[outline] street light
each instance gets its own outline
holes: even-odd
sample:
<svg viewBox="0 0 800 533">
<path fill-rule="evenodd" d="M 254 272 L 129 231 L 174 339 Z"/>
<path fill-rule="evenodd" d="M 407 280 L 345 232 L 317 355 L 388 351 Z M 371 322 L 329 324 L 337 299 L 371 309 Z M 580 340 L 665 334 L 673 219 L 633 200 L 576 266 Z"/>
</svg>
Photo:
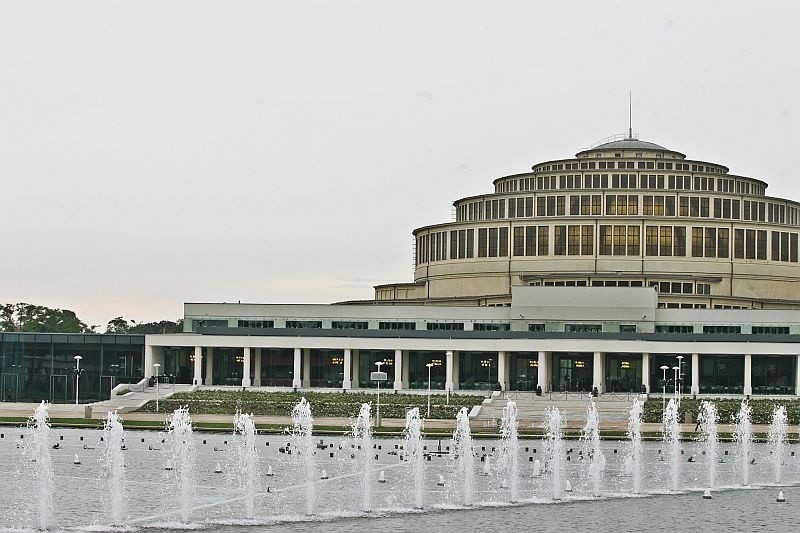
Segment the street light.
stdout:
<svg viewBox="0 0 800 533">
<path fill-rule="evenodd" d="M 80 366 L 80 362 L 83 356 L 77 355 L 74 358 L 76 362 L 76 370 L 75 368 L 76 376 L 76 389 L 75 404 L 78 405 L 79 401 L 79 386 Z"/>
<path fill-rule="evenodd" d="M 683 355 L 677 355 L 679 371 L 678 392 L 678 402 L 680 402 L 682 392 L 682 388 L 683 376 L 684 376 L 682 368 L 683 363 L 682 361 L 684 357 Z"/>
<path fill-rule="evenodd" d="M 427 417 L 425 418 L 430 418 L 430 406 L 431 384 L 431 370 L 434 365 L 432 362 L 425 364 L 428 369 L 428 383 L 427 406 Z"/>
<path fill-rule="evenodd" d="M 665 411 L 665 392 L 667 380 L 666 379 L 666 372 L 669 368 L 666 364 L 659 367 L 662 371 L 662 413 Z"/>
<path fill-rule="evenodd" d="M 677 404 L 678 394 L 678 379 L 680 368 L 677 366 L 671 367 L 674 371 L 674 393 L 676 402 Z"/>
<path fill-rule="evenodd" d="M 155 369 L 156 387 L 156 411 L 159 412 L 159 369 L 161 365 L 157 363 L 153 365 Z"/>
<path fill-rule="evenodd" d="M 375 364 L 378 370 L 375 372 L 371 373 L 371 379 L 377 382 L 377 398 L 376 421 L 376 426 L 380 427 L 381 422 L 380 415 L 380 385 L 381 381 L 385 381 L 387 378 L 386 373 L 380 371 L 380 367 L 384 364 L 384 361 L 376 361 Z"/>
</svg>

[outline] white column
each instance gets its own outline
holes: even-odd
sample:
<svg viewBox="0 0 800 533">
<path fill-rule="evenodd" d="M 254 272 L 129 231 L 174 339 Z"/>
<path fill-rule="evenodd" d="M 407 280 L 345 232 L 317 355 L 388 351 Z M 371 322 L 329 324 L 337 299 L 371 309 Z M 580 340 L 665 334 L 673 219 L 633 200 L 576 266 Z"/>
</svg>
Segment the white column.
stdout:
<svg viewBox="0 0 800 533">
<path fill-rule="evenodd" d="M 292 386 L 295 388 L 302 388 L 302 378 L 301 374 L 302 370 L 302 350 L 299 348 L 294 348 L 294 355 L 293 378 Z"/>
<path fill-rule="evenodd" d="M 144 377 L 148 379 L 154 375 L 154 370 L 153 366 L 154 362 L 153 357 L 153 346 L 148 344 L 145 345 L 144 362 Z"/>
<path fill-rule="evenodd" d="M 453 385 L 453 361 L 454 355 L 452 351 L 447 351 L 445 365 L 446 363 L 446 375 L 445 388 L 448 392 L 454 390 Z"/>
<path fill-rule="evenodd" d="M 194 349 L 194 370 L 193 385 L 202 385 L 202 347 L 196 346 Z"/>
<path fill-rule="evenodd" d="M 251 373 L 251 350 L 248 346 L 243 349 L 243 358 L 242 387 L 250 387 L 252 383 L 250 375 Z"/>
<path fill-rule="evenodd" d="M 604 379 L 603 356 L 603 352 L 594 352 L 593 367 L 593 387 L 596 387 L 601 394 L 603 391 Z"/>
<path fill-rule="evenodd" d="M 207 347 L 206 362 L 206 373 L 205 380 L 204 384 L 208 386 L 213 385 L 213 355 L 214 355 L 212 347 Z"/>
<path fill-rule="evenodd" d="M 538 386 L 541 386 L 543 392 L 549 392 L 549 384 L 547 368 L 547 352 L 539 351 L 538 354 L 538 377 L 537 375 Z"/>
<path fill-rule="evenodd" d="M 359 350 L 352 350 L 351 358 L 352 362 L 351 387 L 355 389 L 360 387 L 359 381 L 360 365 L 360 355 Z"/>
<path fill-rule="evenodd" d="M 262 352 L 262 348 L 254 348 L 254 373 L 253 386 L 257 387 L 261 387 Z"/>
<path fill-rule="evenodd" d="M 450 391 L 460 389 L 460 356 L 458 351 L 453 351 L 452 373 L 453 387 Z"/>
<path fill-rule="evenodd" d="M 403 357 L 402 350 L 396 348 L 394 356 L 394 384 L 393 386 L 394 390 L 402 390 L 402 379 L 403 361 Z"/>
<path fill-rule="evenodd" d="M 409 389 L 409 373 L 410 363 L 409 365 L 410 357 L 409 352 L 404 349 L 402 359 L 402 370 L 401 389 Z"/>
<path fill-rule="evenodd" d="M 691 357 L 692 378 L 691 379 L 691 391 L 692 395 L 700 393 L 699 386 L 700 377 L 700 373 L 699 354 L 693 353 Z"/>
<path fill-rule="evenodd" d="M 303 349 L 303 370 L 302 383 L 304 388 L 310 388 L 311 372 L 311 358 L 310 349 L 306 348 L 307 349 Z"/>
<path fill-rule="evenodd" d="M 752 358 L 751 354 L 745 354 L 744 359 L 744 386 L 743 391 L 744 395 L 748 396 L 752 396 Z"/>
<path fill-rule="evenodd" d="M 800 396 L 800 355 L 796 355 L 796 395 Z"/>
<path fill-rule="evenodd" d="M 641 380 L 642 384 L 646 387 L 646 391 L 648 394 L 651 393 L 650 388 L 650 353 L 642 353 L 642 362 L 641 369 L 642 375 Z"/>
<path fill-rule="evenodd" d="M 343 378 L 342 389 L 350 389 L 352 386 L 351 374 L 352 368 L 352 356 L 351 349 L 347 348 L 349 349 L 344 349 L 343 360 Z"/>
<path fill-rule="evenodd" d="M 498 381 L 501 386 L 501 390 L 505 391 L 507 388 L 507 382 L 508 378 L 507 373 L 507 353 L 502 351 L 498 352 Z"/>
</svg>

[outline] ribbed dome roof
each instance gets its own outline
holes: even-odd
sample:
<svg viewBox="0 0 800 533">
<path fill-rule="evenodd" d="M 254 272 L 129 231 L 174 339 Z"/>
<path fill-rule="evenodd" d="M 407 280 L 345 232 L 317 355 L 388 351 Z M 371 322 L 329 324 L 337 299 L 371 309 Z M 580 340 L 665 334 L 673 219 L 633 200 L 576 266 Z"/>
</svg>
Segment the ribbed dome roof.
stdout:
<svg viewBox="0 0 800 533">
<path fill-rule="evenodd" d="M 669 151 L 669 149 L 657 144 L 636 139 L 624 139 L 622 140 L 617 140 L 601 144 L 590 149 L 591 150 L 612 150 L 617 149 L 626 150 L 624 149 L 633 150 L 639 149 L 646 150 L 656 150 Z"/>
</svg>

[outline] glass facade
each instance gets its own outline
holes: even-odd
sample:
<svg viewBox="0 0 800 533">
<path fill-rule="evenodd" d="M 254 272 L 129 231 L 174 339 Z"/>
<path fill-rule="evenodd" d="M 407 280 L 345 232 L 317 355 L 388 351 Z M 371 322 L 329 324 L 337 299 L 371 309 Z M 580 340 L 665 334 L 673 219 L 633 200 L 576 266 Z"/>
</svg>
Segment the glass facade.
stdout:
<svg viewBox="0 0 800 533">
<path fill-rule="evenodd" d="M 392 388 L 394 381 L 394 352 L 385 350 L 359 350 L 359 357 L 358 380 L 360 388 L 377 388 L 379 382 L 369 379 L 372 372 L 378 371 L 378 367 L 375 363 L 381 361 L 380 371 L 387 373 L 387 380 L 381 384 L 381 388 Z"/>
<path fill-rule="evenodd" d="M 593 353 L 581 353 L 567 352 L 565 353 L 552 353 L 552 360 L 551 390 L 555 392 L 563 392 L 567 391 L 578 392 L 588 392 L 592 390 L 593 368 Z"/>
<path fill-rule="evenodd" d="M 744 356 L 729 356 L 716 355 L 712 356 L 700 356 L 700 394 L 742 394 L 744 386 Z"/>
<path fill-rule="evenodd" d="M 409 351 L 409 388 L 414 389 L 427 389 L 429 385 L 429 369 L 426 364 L 431 363 L 430 372 L 430 388 L 436 390 L 444 390 L 446 377 L 446 353 L 443 351 Z"/>
<path fill-rule="evenodd" d="M 294 351 L 291 349 L 261 349 L 261 382 L 262 386 L 281 386 L 286 387 L 291 386 L 293 381 L 294 361 Z"/>
<path fill-rule="evenodd" d="M 792 377 L 795 376 L 796 356 L 769 356 L 753 356 L 751 361 L 752 391 L 753 395 L 760 395 L 795 394 L 795 385 Z"/>
<path fill-rule="evenodd" d="M 508 386 L 509 390 L 526 391 L 535 391 L 538 384 L 538 352 L 511 352 L 509 359 L 510 365 L 509 382 Z"/>
<path fill-rule="evenodd" d="M 310 387 L 341 388 L 344 374 L 344 354 L 342 350 L 310 349 Z"/>
<path fill-rule="evenodd" d="M 0 391 L 3 401 L 36 402 L 47 400 L 53 403 L 74 403 L 77 376 L 79 397 L 82 403 L 109 399 L 112 388 L 120 383 L 134 383 L 143 379 L 144 335 L 59 334 L 27 333 L 0 333 Z M 76 375 L 76 356 L 81 356 L 80 373 Z"/>
<path fill-rule="evenodd" d="M 497 352 L 458 352 L 459 364 L 459 388 L 470 390 L 494 390 L 498 382 L 498 356 Z"/>
<path fill-rule="evenodd" d="M 674 367 L 679 366 L 681 369 L 680 386 L 683 394 L 689 394 L 691 390 L 692 375 L 691 354 L 652 354 L 650 361 L 650 375 L 648 392 L 653 393 L 661 393 L 674 394 L 676 387 Z M 668 368 L 665 373 L 660 367 L 667 366 Z M 677 359 L 678 355 L 682 355 L 682 359 Z M 662 381 L 666 375 L 666 381 Z"/>
<path fill-rule="evenodd" d="M 613 392 L 627 393 L 632 392 L 639 393 L 642 375 L 642 354 L 638 353 L 607 353 L 605 357 L 605 377 L 604 392 L 615 393 Z"/>
</svg>

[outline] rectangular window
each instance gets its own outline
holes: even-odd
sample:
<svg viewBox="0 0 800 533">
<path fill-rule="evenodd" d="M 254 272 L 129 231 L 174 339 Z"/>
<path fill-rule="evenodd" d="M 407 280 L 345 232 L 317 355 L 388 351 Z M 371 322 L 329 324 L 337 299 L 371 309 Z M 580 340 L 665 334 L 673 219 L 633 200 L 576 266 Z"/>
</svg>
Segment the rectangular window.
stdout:
<svg viewBox="0 0 800 533">
<path fill-rule="evenodd" d="M 554 255 L 565 255 L 567 247 L 567 239 L 566 226 L 558 225 L 554 227 Z"/>
<path fill-rule="evenodd" d="M 467 229 L 466 246 L 466 258 L 474 258 L 474 229 Z"/>
<path fill-rule="evenodd" d="M 379 330 L 416 330 L 416 322 L 379 322 Z"/>
<path fill-rule="evenodd" d="M 692 257 L 703 257 L 703 234 L 704 236 L 703 228 L 697 227 L 692 227 Z"/>
<path fill-rule="evenodd" d="M 426 325 L 427 330 L 432 331 L 436 330 L 451 331 L 464 331 L 464 323 L 437 322 L 431 323 L 429 321 Z"/>
<path fill-rule="evenodd" d="M 500 227 L 499 230 L 499 251 L 498 253 L 499 257 L 508 257 L 508 227 Z"/>
<path fill-rule="evenodd" d="M 646 226 L 645 253 L 646 256 L 658 256 L 659 236 L 659 230 L 658 226 Z"/>
<path fill-rule="evenodd" d="M 594 238 L 593 233 L 594 226 L 590 225 L 583 225 L 581 232 L 581 255 L 590 255 L 590 256 L 594 254 L 593 249 Z"/>
<path fill-rule="evenodd" d="M 549 226 L 538 226 L 538 237 L 537 252 L 539 256 L 545 256 L 549 255 Z"/>
<path fill-rule="evenodd" d="M 570 195 L 570 215 L 577 215 L 581 214 L 581 197 L 576 195 Z"/>
<path fill-rule="evenodd" d="M 627 249 L 627 256 L 640 256 L 640 226 L 628 226 Z"/>
<path fill-rule="evenodd" d="M 565 324 L 565 332 L 602 332 L 602 324 Z"/>
<path fill-rule="evenodd" d="M 673 227 L 674 231 L 674 255 L 682 257 L 686 256 L 686 228 L 682 226 Z"/>
<path fill-rule="evenodd" d="M 599 255 L 612 255 L 613 234 L 611 225 L 599 225 Z"/>
<path fill-rule="evenodd" d="M 757 230 L 756 254 L 756 258 L 764 261 L 767 257 L 767 230 Z"/>
<path fill-rule="evenodd" d="M 498 228 L 489 228 L 488 233 L 488 257 L 498 257 Z"/>
<path fill-rule="evenodd" d="M 487 256 L 488 240 L 488 232 L 487 228 L 478 228 L 478 256 L 479 258 Z"/>
<path fill-rule="evenodd" d="M 755 230 L 747 229 L 745 232 L 745 259 L 755 259 L 756 254 L 755 237 Z"/>
<path fill-rule="evenodd" d="M 728 258 L 730 254 L 729 233 L 729 228 L 719 228 L 717 231 L 717 240 L 718 238 L 717 249 L 718 257 L 723 258 Z"/>
<path fill-rule="evenodd" d="M 592 195 L 592 215 L 598 216 L 602 215 L 602 195 Z"/>
<path fill-rule="evenodd" d="M 716 257 L 716 228 L 705 228 L 705 244 L 704 248 L 705 250 L 704 257 Z"/>
<path fill-rule="evenodd" d="M 458 230 L 452 230 L 450 233 L 450 245 L 449 258 L 452 260 L 458 258 Z"/>
<path fill-rule="evenodd" d="M 525 256 L 525 227 L 513 227 L 513 256 Z"/>
<path fill-rule="evenodd" d="M 628 215 L 638 215 L 638 195 L 628 195 Z"/>
<path fill-rule="evenodd" d="M 473 331 L 510 331 L 510 323 L 473 323 Z"/>
<path fill-rule="evenodd" d="M 781 249 L 780 260 L 787 262 L 789 261 L 789 232 L 781 232 Z"/>
<path fill-rule="evenodd" d="M 672 226 L 660 226 L 660 235 L 659 256 L 672 256 L 673 252 L 673 243 Z"/>
<path fill-rule="evenodd" d="M 745 257 L 745 251 L 744 229 L 734 229 L 734 258 L 741 259 Z"/>
<path fill-rule="evenodd" d="M 776 335 L 788 335 L 790 332 L 790 328 L 787 326 L 752 326 L 751 334 Z"/>
<path fill-rule="evenodd" d="M 525 229 L 526 238 L 525 243 L 525 251 L 524 255 L 529 256 L 536 256 L 536 238 L 537 234 L 536 232 L 537 228 L 534 226 L 527 226 Z"/>
<path fill-rule="evenodd" d="M 322 329 L 322 321 L 304 320 L 287 320 L 285 328 L 302 329 Z"/>
<path fill-rule="evenodd" d="M 780 232 L 772 231 L 771 234 L 771 261 L 780 261 Z"/>
<path fill-rule="evenodd" d="M 581 241 L 580 232 L 581 226 L 577 225 L 569 225 L 568 228 L 568 238 L 567 255 L 580 255 L 580 247 Z"/>
<path fill-rule="evenodd" d="M 617 215 L 616 208 L 616 195 L 607 195 L 606 198 L 606 215 Z"/>
<path fill-rule="evenodd" d="M 332 329 L 353 329 L 364 330 L 368 329 L 368 322 L 362 321 L 332 321 Z"/>
</svg>

